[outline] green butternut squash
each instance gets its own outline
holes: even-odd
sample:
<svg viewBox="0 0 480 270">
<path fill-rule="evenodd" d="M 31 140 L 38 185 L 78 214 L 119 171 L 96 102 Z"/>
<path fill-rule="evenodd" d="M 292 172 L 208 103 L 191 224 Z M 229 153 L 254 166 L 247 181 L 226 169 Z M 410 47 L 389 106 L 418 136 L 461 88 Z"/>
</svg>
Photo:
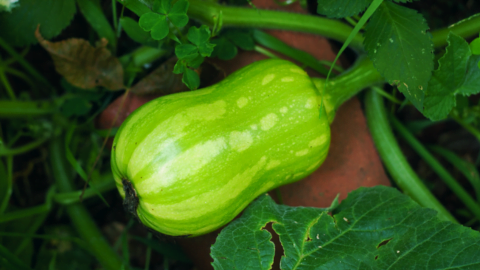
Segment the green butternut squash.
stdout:
<svg viewBox="0 0 480 270">
<path fill-rule="evenodd" d="M 119 129 L 114 140 L 111 164 L 118 189 L 122 196 L 133 197 L 135 202 L 130 210 L 136 214 L 143 224 L 161 233 L 176 236 L 196 236 L 210 232 L 228 223 L 259 195 L 274 188 L 302 179 L 318 168 L 327 156 L 330 140 L 329 121 L 322 103 L 321 95 L 308 75 L 299 67 L 285 60 L 272 59 L 256 62 L 232 74 L 219 83 L 201 90 L 175 94 L 158 98 L 144 105 L 131 114 Z"/>
</svg>

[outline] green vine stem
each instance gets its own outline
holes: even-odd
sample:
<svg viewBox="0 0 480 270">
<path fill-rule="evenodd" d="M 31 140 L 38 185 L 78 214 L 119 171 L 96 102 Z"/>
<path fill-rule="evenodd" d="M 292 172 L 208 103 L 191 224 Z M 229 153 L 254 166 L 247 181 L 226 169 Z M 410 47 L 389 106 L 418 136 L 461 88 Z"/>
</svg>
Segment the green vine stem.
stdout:
<svg viewBox="0 0 480 270">
<path fill-rule="evenodd" d="M 117 270 L 126 268 L 122 265 L 122 261 L 108 243 L 89 214 L 86 208 L 80 203 L 74 203 L 66 206 L 66 210 L 72 221 L 73 225 L 83 240 L 85 240 L 89 246 L 91 253 L 95 256 L 105 269 Z M 64 147 L 63 136 L 59 136 L 52 140 L 49 147 L 50 153 L 50 163 L 52 167 L 52 171 L 57 187 L 60 192 L 70 192 L 74 191 L 73 185 L 69 179 L 71 174 L 67 170 L 66 160 Z"/>
<path fill-rule="evenodd" d="M 25 153 L 36 148 L 48 140 L 49 138 L 50 137 L 46 136 L 26 144 L 19 147 L 13 148 L 7 148 L 4 146 L 0 145 L 0 156 L 12 156 Z"/>
<path fill-rule="evenodd" d="M 328 84 L 325 84 L 325 79 L 319 78 L 312 78 L 313 82 L 319 90 L 325 89 L 323 93 L 319 96 L 319 104 L 324 104 L 330 122 L 333 121 L 335 112 L 340 106 L 342 104 L 362 90 L 375 84 L 384 82 L 384 80 L 374 67 L 372 62 L 366 57 L 360 57 L 352 67 L 340 75 L 328 81 Z"/>
<path fill-rule="evenodd" d="M 52 85 L 34 68 L 25 60 L 24 56 L 23 56 L 19 54 L 6 42 L 1 38 L 0 39 L 0 47 L 2 48 L 10 54 L 18 63 L 22 65 L 24 69 L 37 80 L 41 82 L 45 85 L 52 89 L 54 89 Z"/>
<path fill-rule="evenodd" d="M 87 188 L 83 194 L 82 200 L 97 196 L 98 193 L 103 193 L 115 189 L 116 187 L 115 183 L 113 179 L 113 175 L 110 173 L 99 178 L 103 179 L 97 184 L 89 184 L 94 187 Z M 80 202 L 80 197 L 82 194 L 82 190 L 78 190 L 76 191 L 58 193 L 53 196 L 54 201 L 60 204 L 67 205 L 75 203 Z"/>
<path fill-rule="evenodd" d="M 474 136 L 476 137 L 479 142 L 480 140 L 480 131 L 465 121 L 456 114 L 451 112 L 449 116 L 454 120 L 460 125 L 468 131 Z"/>
<path fill-rule="evenodd" d="M 19 258 L 10 252 L 7 248 L 2 245 L 0 245 L 0 266 L 2 266 L 6 268 L 7 269 L 30 270 L 32 268 L 30 268 L 23 263 Z"/>
<path fill-rule="evenodd" d="M 329 19 L 323 17 L 294 13 L 269 10 L 264 10 L 242 7 L 223 6 L 214 2 L 195 0 L 189 0 L 190 5 L 188 11 L 189 16 L 206 24 L 213 25 L 215 17 L 222 12 L 223 23 L 223 27 L 230 27 L 228 26 L 270 29 L 278 29 L 304 32 L 321 35 L 325 37 L 345 42 L 353 28 L 339 20 Z M 362 50 L 363 46 L 363 37 L 357 34 L 349 45 L 356 50 Z"/>
<path fill-rule="evenodd" d="M 403 139 L 405 139 L 415 152 L 421 156 L 440 177 L 444 182 L 457 196 L 465 205 L 476 217 L 480 219 L 480 206 L 470 195 L 455 179 L 435 158 L 415 137 L 414 135 L 409 132 L 407 128 L 402 125 L 393 115 L 390 115 L 390 121 L 393 127 Z"/>
<path fill-rule="evenodd" d="M 472 36 L 478 34 L 480 29 L 480 16 L 475 15 L 467 19 L 448 27 L 432 31 L 432 40 L 435 47 L 441 47 L 447 45 L 447 38 L 449 33 L 452 32 L 464 38 Z"/>
<path fill-rule="evenodd" d="M 58 107 L 54 102 L 50 101 L 16 101 L 0 100 L 0 118 L 13 118 L 36 117 L 51 114 L 57 111 Z"/>
<path fill-rule="evenodd" d="M 455 219 L 433 195 L 418 177 L 406 160 L 394 136 L 389 124 L 386 110 L 382 98 L 378 93 L 372 89 L 366 92 L 365 102 L 367 122 L 374 142 L 381 158 L 393 181 L 408 195 L 414 200 L 421 205 L 436 210 L 440 219 L 458 223 Z"/>
<path fill-rule="evenodd" d="M 46 213 L 50 211 L 52 207 L 52 200 L 53 196 L 55 193 L 55 186 L 51 186 L 48 192 L 47 191 L 46 199 L 45 203 L 41 205 L 28 208 L 14 211 L 5 213 L 2 215 L 0 215 L 0 224 L 6 222 L 11 221 L 17 219 L 24 218 L 29 216 L 33 216 L 33 215 Z"/>
</svg>

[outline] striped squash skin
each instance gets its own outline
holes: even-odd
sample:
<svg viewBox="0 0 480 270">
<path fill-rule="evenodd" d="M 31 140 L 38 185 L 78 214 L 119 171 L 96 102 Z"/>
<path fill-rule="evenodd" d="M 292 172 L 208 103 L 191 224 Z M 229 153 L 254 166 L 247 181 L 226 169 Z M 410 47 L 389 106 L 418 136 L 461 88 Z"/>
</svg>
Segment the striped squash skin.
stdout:
<svg viewBox="0 0 480 270">
<path fill-rule="evenodd" d="M 131 182 L 139 199 L 137 214 L 143 224 L 164 234 L 176 236 L 196 236 L 210 232 L 228 223 L 259 195 L 276 187 L 299 180 L 314 171 L 326 158 L 330 142 L 330 128 L 325 112 L 318 102 L 319 94 L 307 74 L 297 66 L 285 60 L 271 59 L 256 62 L 232 74 L 217 84 L 200 90 L 161 97 L 144 105 L 131 114 L 119 129 L 114 140 L 111 164 L 116 183 L 120 194 L 125 197 L 122 180 L 126 179 Z"/>
</svg>

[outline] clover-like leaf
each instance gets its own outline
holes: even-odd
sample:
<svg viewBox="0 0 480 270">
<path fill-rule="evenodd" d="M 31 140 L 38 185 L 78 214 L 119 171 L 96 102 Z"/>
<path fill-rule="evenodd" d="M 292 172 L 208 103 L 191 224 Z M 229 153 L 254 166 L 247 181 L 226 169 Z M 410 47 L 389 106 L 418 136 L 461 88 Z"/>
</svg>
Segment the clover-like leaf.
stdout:
<svg viewBox="0 0 480 270">
<path fill-rule="evenodd" d="M 181 60 L 178 60 L 175 65 L 173 71 L 174 74 L 179 74 L 184 73 L 187 68 L 186 69 L 186 65 L 185 61 Z"/>
<path fill-rule="evenodd" d="M 237 54 L 238 50 L 236 46 L 230 41 L 224 37 L 220 37 L 216 39 L 214 39 L 210 42 L 216 45 L 213 52 L 212 57 L 215 56 L 222 60 L 229 60 L 233 58 Z"/>
<path fill-rule="evenodd" d="M 152 7 L 152 11 L 153 11 L 157 13 L 164 14 L 164 15 L 168 14 L 171 8 L 171 4 L 172 0 L 155 0 Z"/>
<path fill-rule="evenodd" d="M 175 53 L 178 59 L 183 60 L 192 60 L 198 56 L 198 49 L 194 45 L 188 44 L 180 44 L 182 45 L 177 45 L 175 48 Z"/>
<path fill-rule="evenodd" d="M 164 38 L 168 35 L 169 31 L 168 23 L 167 23 L 165 15 L 154 13 L 146 13 L 141 16 L 139 22 L 140 27 L 146 31 L 151 31 L 151 35 L 153 39 L 158 40 L 160 40 Z"/>
<path fill-rule="evenodd" d="M 150 34 L 139 26 L 138 22 L 128 17 L 124 17 L 120 19 L 120 21 L 122 28 L 129 37 L 133 40 L 144 45 L 150 46 L 153 47 L 157 47 L 159 46 L 159 42 L 155 40 L 153 40 Z"/>
<path fill-rule="evenodd" d="M 244 50 L 253 50 L 255 45 L 255 42 L 252 35 L 251 31 L 247 31 L 239 29 L 232 29 L 227 31 L 226 31 L 223 36 L 224 36 L 240 48 Z"/>
<path fill-rule="evenodd" d="M 210 56 L 213 51 L 215 45 L 210 43 L 209 44 L 210 33 L 211 35 L 210 29 L 205 25 L 203 25 L 199 28 L 198 28 L 194 26 L 190 27 L 190 28 L 187 35 L 188 40 L 190 41 L 198 47 L 199 52 L 203 57 Z"/>
<path fill-rule="evenodd" d="M 273 222 L 272 228 L 279 236 L 284 252 L 280 264 L 281 269 L 313 270 L 320 269 L 370 269 L 374 270 L 395 269 L 478 269 L 480 265 L 480 233 L 469 228 L 447 221 L 439 220 L 435 211 L 421 207 L 409 197 L 390 187 L 378 186 L 370 188 L 360 188 L 354 191 L 333 210 L 308 207 L 292 207 L 284 205 L 278 205 L 267 195 L 262 195 L 247 208 L 239 219 L 235 220 L 222 230 L 210 251 L 214 260 L 213 265 L 215 269 L 235 269 L 264 270 L 271 269 L 275 253 L 275 246 L 271 241 L 272 235 L 265 228 L 265 224 Z"/>
<path fill-rule="evenodd" d="M 187 61 L 188 66 L 195 69 L 199 67 L 203 62 L 204 61 L 204 57 L 199 54 L 198 56 L 197 54 L 197 57 L 191 60 Z"/>
<path fill-rule="evenodd" d="M 187 24 L 189 19 L 186 13 L 187 13 L 189 2 L 185 0 L 178 0 L 173 6 L 169 12 L 168 15 L 169 20 L 176 26 L 179 27 L 183 27 Z"/>
<path fill-rule="evenodd" d="M 183 74 L 182 81 L 183 82 L 192 90 L 194 90 L 198 88 L 200 84 L 200 79 L 198 74 L 194 71 L 190 69 L 186 68 Z"/>
</svg>

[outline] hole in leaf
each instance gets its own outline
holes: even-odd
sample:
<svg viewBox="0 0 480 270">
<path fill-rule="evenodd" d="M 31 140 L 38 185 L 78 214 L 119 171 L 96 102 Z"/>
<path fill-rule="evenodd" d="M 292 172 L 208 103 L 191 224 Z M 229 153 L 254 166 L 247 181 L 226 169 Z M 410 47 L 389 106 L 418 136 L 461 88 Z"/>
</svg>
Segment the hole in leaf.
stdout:
<svg viewBox="0 0 480 270">
<path fill-rule="evenodd" d="M 271 241 L 274 243 L 275 247 L 275 252 L 274 261 L 271 269 L 280 269 L 280 261 L 282 256 L 284 256 L 284 250 L 282 245 L 280 242 L 279 236 L 274 230 L 272 226 L 274 222 L 269 222 L 261 229 L 263 230 L 267 230 L 272 236 Z"/>
<path fill-rule="evenodd" d="M 375 255 L 375 260 L 379 259 L 378 258 L 378 254 L 376 257 Z"/>
<path fill-rule="evenodd" d="M 312 241 L 312 240 L 308 234 L 307 237 L 305 241 L 307 242 Z"/>
<path fill-rule="evenodd" d="M 380 248 L 380 247 L 385 245 L 393 239 L 394 238 L 390 238 L 390 239 L 383 240 L 381 243 L 377 245 L 377 249 Z"/>
</svg>

